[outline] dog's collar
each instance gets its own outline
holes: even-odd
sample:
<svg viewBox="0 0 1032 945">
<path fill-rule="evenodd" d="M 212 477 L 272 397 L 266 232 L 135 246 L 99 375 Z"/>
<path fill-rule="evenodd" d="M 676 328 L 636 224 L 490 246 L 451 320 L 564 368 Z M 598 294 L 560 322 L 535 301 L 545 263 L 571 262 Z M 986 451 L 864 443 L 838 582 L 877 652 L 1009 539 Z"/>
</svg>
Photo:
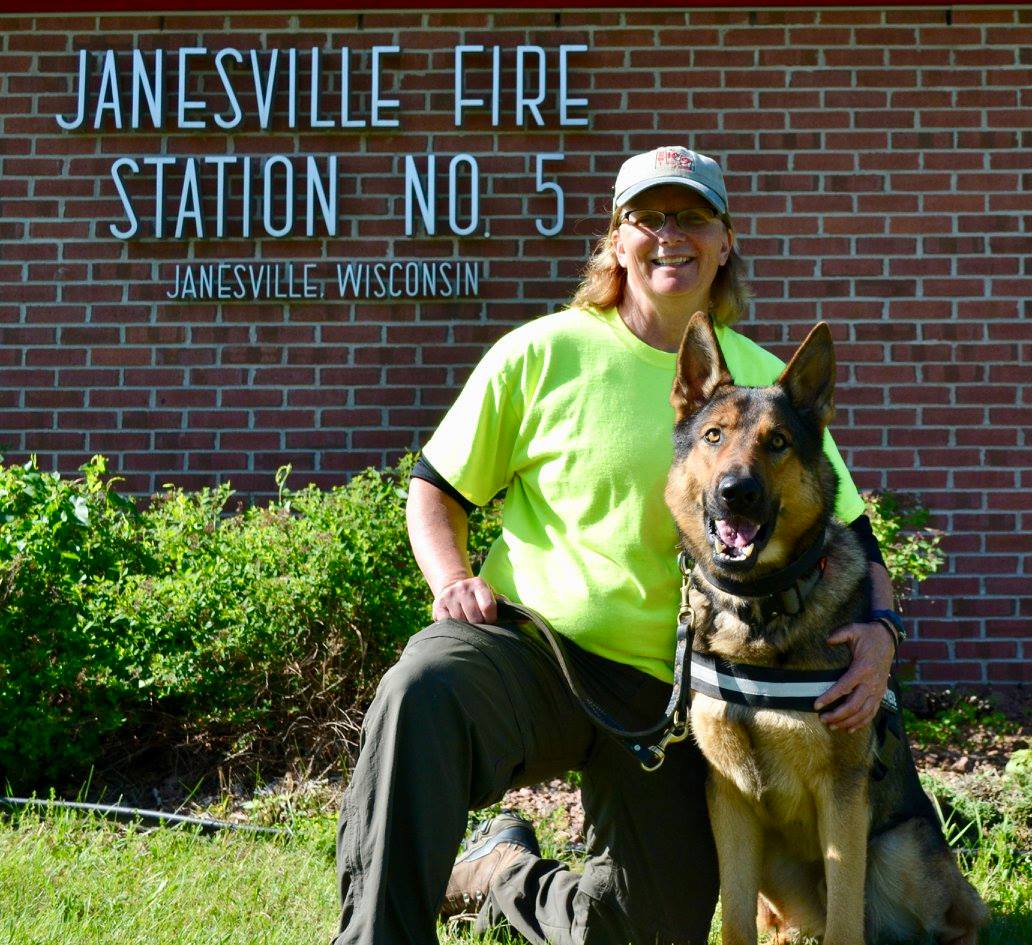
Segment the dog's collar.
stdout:
<svg viewBox="0 0 1032 945">
<path fill-rule="evenodd" d="M 823 529 L 816 540 L 797 558 L 784 568 L 752 581 L 740 581 L 719 577 L 707 572 L 699 562 L 694 562 L 683 551 L 679 557 L 680 569 L 687 580 L 690 574 L 699 574 L 707 583 L 729 595 L 758 601 L 764 622 L 782 615 L 795 615 L 801 612 L 805 602 L 823 574 L 826 563 L 824 552 L 828 530 Z"/>
<path fill-rule="evenodd" d="M 814 712 L 814 701 L 846 672 L 846 668 L 821 670 L 782 669 L 729 662 L 719 657 L 693 652 L 691 659 L 691 690 L 722 701 L 759 708 L 771 708 Z M 898 709 L 894 691 L 888 689 L 882 704 L 893 713 Z"/>
</svg>

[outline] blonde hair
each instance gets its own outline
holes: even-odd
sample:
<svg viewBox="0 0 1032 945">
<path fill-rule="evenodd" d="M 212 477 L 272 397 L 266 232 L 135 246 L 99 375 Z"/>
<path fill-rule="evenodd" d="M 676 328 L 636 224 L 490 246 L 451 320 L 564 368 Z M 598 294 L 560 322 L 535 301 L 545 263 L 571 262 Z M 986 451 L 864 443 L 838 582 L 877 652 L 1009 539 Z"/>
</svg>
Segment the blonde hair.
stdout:
<svg viewBox="0 0 1032 945">
<path fill-rule="evenodd" d="M 620 224 L 623 208 L 617 208 L 611 216 L 607 232 L 598 242 L 585 267 L 582 280 L 571 302 L 572 307 L 592 306 L 601 309 L 611 308 L 622 300 L 626 284 L 626 271 L 619 263 L 613 243 L 613 235 Z M 734 239 L 734 226 L 729 215 L 722 213 L 719 217 L 732 235 L 732 248 L 726 263 L 718 269 L 711 289 L 710 314 L 715 324 L 725 326 L 734 324 L 745 314 L 751 295 L 745 276 L 745 262 L 739 254 Z"/>
</svg>

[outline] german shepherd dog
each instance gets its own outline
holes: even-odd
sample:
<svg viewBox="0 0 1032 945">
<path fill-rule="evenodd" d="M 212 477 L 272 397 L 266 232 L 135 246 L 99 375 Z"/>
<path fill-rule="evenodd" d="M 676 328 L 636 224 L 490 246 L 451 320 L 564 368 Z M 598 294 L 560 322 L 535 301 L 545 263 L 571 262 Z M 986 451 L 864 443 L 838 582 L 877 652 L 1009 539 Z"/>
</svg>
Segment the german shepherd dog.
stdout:
<svg viewBox="0 0 1032 945">
<path fill-rule="evenodd" d="M 975 890 L 962 876 L 919 781 L 903 732 L 881 743 L 873 724 L 851 733 L 829 730 L 814 712 L 734 703 L 695 691 L 691 707 L 692 729 L 709 763 L 708 804 L 719 857 L 724 945 L 756 945 L 758 924 L 784 944 L 793 930 L 822 937 L 825 945 L 860 945 L 885 939 L 972 945 L 989 914 Z M 696 312 L 683 339 L 671 399 L 676 414 L 675 457 L 665 496 L 693 562 L 688 594 L 693 614 L 693 651 L 725 662 L 778 671 L 844 670 L 851 658 L 846 646 L 829 646 L 828 634 L 847 623 L 864 620 L 870 595 L 867 560 L 854 534 L 831 518 L 838 484 L 820 443 L 833 414 L 834 354 L 827 324 L 816 325 L 773 387 L 753 389 L 734 386 L 708 318 Z M 821 558 L 800 608 L 768 606 L 750 587 L 768 586 L 816 545 Z"/>
</svg>

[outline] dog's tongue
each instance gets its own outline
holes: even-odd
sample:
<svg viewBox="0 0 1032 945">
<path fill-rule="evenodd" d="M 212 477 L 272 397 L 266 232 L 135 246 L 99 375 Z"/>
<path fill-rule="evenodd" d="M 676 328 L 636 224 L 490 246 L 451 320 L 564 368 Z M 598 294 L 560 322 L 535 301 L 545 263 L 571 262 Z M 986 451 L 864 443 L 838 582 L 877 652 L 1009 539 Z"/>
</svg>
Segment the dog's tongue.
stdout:
<svg viewBox="0 0 1032 945">
<path fill-rule="evenodd" d="M 718 537 L 725 545 L 738 548 L 742 548 L 751 544 L 759 529 L 759 525 L 743 520 L 730 519 L 716 521 L 716 529 Z"/>
</svg>

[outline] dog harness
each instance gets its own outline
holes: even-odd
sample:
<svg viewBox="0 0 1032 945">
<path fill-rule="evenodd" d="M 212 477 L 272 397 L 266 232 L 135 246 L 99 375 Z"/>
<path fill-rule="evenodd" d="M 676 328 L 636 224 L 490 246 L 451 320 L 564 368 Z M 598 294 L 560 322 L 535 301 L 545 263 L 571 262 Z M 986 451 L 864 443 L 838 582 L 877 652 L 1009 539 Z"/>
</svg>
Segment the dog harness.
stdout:
<svg viewBox="0 0 1032 945">
<path fill-rule="evenodd" d="M 691 655 L 689 689 L 724 702 L 757 708 L 814 712 L 813 704 L 817 698 L 844 675 L 848 668 L 820 670 L 788 669 L 737 663 L 693 650 Z M 698 568 L 708 582 L 726 593 L 759 601 L 762 619 L 767 620 L 783 614 L 794 615 L 802 611 L 805 601 L 823 575 L 827 559 L 821 554 L 826 536 L 823 532 L 819 539 L 788 567 L 759 581 L 748 584 L 715 579 Z M 888 771 L 897 743 L 904 738 L 896 689 L 891 679 L 873 724 L 875 743 L 871 775 L 876 782 L 882 780 Z M 678 561 L 682 576 L 682 604 L 678 623 L 693 622 L 688 596 L 696 566 L 685 552 L 681 552 Z"/>
<path fill-rule="evenodd" d="M 692 652 L 690 685 L 692 690 L 722 701 L 752 707 L 814 712 L 814 701 L 844 674 L 845 669 L 819 670 L 786 669 L 763 667 L 731 662 L 710 655 Z M 882 706 L 894 712 L 899 708 L 894 692 L 890 688 L 882 701 Z"/>
<path fill-rule="evenodd" d="M 687 703 L 690 690 L 729 702 L 750 706 L 813 712 L 813 701 L 843 675 L 846 669 L 814 670 L 788 670 L 734 663 L 693 651 L 688 659 L 695 619 L 688 595 L 695 564 L 683 551 L 677 560 L 682 574 L 681 600 L 678 615 L 672 692 L 662 718 L 652 726 L 636 731 L 623 728 L 584 691 L 566 657 L 562 640 L 546 620 L 533 609 L 498 596 L 500 611 L 531 624 L 549 645 L 573 695 L 594 724 L 617 741 L 640 762 L 643 769 L 653 772 L 663 764 L 667 747 L 688 737 Z M 805 601 L 823 574 L 826 560 L 822 553 L 825 538 L 823 534 L 791 565 L 753 584 L 706 579 L 728 594 L 759 599 L 765 620 L 783 614 L 793 615 L 801 611 Z M 891 688 L 881 702 L 884 710 L 876 721 L 880 756 L 885 741 L 883 716 L 896 716 L 898 703 Z M 876 757 L 876 777 L 884 776 L 885 766 Z"/>
</svg>

